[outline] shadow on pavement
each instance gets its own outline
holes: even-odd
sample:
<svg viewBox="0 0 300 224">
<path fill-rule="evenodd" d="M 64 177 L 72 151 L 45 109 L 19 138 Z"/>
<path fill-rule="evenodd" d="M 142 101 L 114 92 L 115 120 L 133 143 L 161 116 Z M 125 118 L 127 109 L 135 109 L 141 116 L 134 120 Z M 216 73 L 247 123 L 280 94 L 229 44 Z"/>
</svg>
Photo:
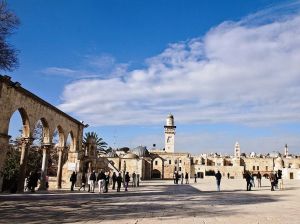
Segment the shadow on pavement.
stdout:
<svg viewBox="0 0 300 224">
<path fill-rule="evenodd" d="M 186 217 L 200 216 L 204 217 L 234 215 L 240 212 L 230 208 L 230 205 L 245 205 L 265 203 L 270 203 L 280 200 L 279 195 L 264 195 L 239 191 L 225 191 L 221 192 L 201 191 L 189 185 L 161 185 L 149 186 L 132 189 L 128 192 L 114 192 L 107 194 L 100 194 L 96 193 L 92 194 L 80 193 L 41 194 L 3 195 L 0 196 L 1 223 L 19 223 L 23 222 L 40 223 L 42 222 L 51 223 L 81 222 L 90 221 L 130 219 L 139 219 L 155 217 L 162 217 L 165 219 L 173 217 L 181 218 Z"/>
</svg>

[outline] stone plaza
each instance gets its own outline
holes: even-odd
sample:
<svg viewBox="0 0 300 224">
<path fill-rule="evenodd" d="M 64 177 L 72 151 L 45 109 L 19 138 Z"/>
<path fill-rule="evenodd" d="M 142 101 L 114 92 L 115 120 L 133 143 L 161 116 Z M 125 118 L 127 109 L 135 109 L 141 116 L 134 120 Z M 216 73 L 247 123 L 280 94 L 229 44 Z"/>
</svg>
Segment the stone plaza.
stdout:
<svg viewBox="0 0 300 224">
<path fill-rule="evenodd" d="M 71 192 L 66 189 L 56 190 L 45 192 L 18 194 L 0 194 L 1 223 L 117 223 L 121 224 L 154 223 L 234 223 L 265 223 L 280 224 L 284 223 L 293 224 L 299 223 L 300 191 L 300 180 L 284 180 L 284 190 L 270 191 L 270 183 L 268 179 L 263 179 L 261 188 L 254 187 L 252 191 L 245 191 L 246 184 L 244 179 L 228 179 L 223 177 L 221 184 L 221 192 L 216 192 L 215 178 L 198 179 L 197 184 L 190 178 L 190 184 L 182 184 L 174 185 L 172 180 L 153 180 L 141 182 L 141 186 L 137 188 L 130 188 L 128 192 L 123 191 L 119 193 L 110 190 L 107 194 L 90 193 L 79 191 Z"/>
</svg>

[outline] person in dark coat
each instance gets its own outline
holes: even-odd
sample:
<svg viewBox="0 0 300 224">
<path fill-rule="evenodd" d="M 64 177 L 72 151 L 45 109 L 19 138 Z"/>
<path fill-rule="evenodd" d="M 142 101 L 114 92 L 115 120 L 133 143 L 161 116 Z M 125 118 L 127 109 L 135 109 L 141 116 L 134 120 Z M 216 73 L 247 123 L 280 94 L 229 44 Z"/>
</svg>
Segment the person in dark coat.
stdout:
<svg viewBox="0 0 300 224">
<path fill-rule="evenodd" d="M 128 187 L 130 180 L 129 172 L 126 172 L 125 177 L 125 191 L 128 191 Z"/>
<path fill-rule="evenodd" d="M 117 192 L 120 192 L 121 185 L 123 181 L 121 174 L 120 172 L 116 180 L 117 184 Z"/>
<path fill-rule="evenodd" d="M 220 191 L 220 184 L 222 176 L 219 170 L 215 175 L 217 186 L 217 190 Z"/>
<path fill-rule="evenodd" d="M 261 187 L 261 182 L 262 176 L 260 172 L 258 171 L 257 175 L 257 179 L 258 185 L 257 183 L 258 187 Z"/>
<path fill-rule="evenodd" d="M 37 187 L 38 183 L 38 175 L 36 171 L 32 172 L 30 172 L 29 179 L 29 189 L 31 192 L 35 192 L 35 188 Z"/>
<path fill-rule="evenodd" d="M 104 193 L 107 193 L 108 191 L 109 180 L 110 178 L 109 172 L 108 171 L 105 175 L 104 180 Z"/>
<path fill-rule="evenodd" d="M 187 172 L 186 172 L 185 176 L 186 184 L 189 184 L 189 176 Z M 182 175 L 183 175 L 183 174 L 182 173 Z"/>
<path fill-rule="evenodd" d="M 250 172 L 246 172 L 245 176 L 246 182 L 247 191 L 251 191 L 252 183 L 252 178 Z"/>
<path fill-rule="evenodd" d="M 74 187 L 77 180 L 77 175 L 75 171 L 74 170 L 70 178 L 71 186 L 71 191 L 74 191 Z"/>
<path fill-rule="evenodd" d="M 115 185 L 117 180 L 117 176 L 115 172 L 113 172 L 112 179 L 113 184 L 112 189 L 115 190 Z"/>
</svg>

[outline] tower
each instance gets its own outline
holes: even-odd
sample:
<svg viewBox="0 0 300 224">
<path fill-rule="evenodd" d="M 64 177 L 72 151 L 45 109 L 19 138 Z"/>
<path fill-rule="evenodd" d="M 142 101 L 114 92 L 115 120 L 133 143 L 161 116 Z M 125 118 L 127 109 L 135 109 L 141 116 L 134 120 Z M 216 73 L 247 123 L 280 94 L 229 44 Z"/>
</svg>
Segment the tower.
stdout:
<svg viewBox="0 0 300 224">
<path fill-rule="evenodd" d="M 288 145 L 287 144 L 285 145 L 284 156 L 287 157 L 288 155 Z"/>
<path fill-rule="evenodd" d="M 172 114 L 169 114 L 166 120 L 166 125 L 164 126 L 165 140 L 165 151 L 168 152 L 174 152 L 175 138 L 175 132 L 176 126 L 174 124 L 174 118 Z"/>
<path fill-rule="evenodd" d="M 240 158 L 241 153 L 240 148 L 240 146 L 238 142 L 236 142 L 234 152 L 234 157 L 236 158 Z"/>
</svg>

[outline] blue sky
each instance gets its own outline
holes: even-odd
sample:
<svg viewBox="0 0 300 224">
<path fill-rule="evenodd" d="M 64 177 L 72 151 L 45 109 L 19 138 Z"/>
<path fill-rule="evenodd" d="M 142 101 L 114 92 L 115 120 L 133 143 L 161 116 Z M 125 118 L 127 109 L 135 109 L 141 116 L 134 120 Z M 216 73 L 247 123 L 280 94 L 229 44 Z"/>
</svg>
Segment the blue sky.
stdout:
<svg viewBox="0 0 300 224">
<path fill-rule="evenodd" d="M 20 51 L 20 68 L 9 74 L 24 87 L 78 119 L 83 120 L 91 126 L 86 131 L 95 131 L 113 147 L 145 145 L 149 147 L 154 143 L 163 148 L 163 127 L 166 116 L 170 111 L 174 114 L 177 127 L 175 151 L 189 151 L 194 154 L 214 151 L 231 154 L 237 140 L 240 144 L 243 152 L 269 152 L 275 150 L 283 150 L 284 144 L 289 144 L 291 153 L 300 153 L 300 106 L 298 102 L 300 77 L 298 61 L 300 57 L 300 27 L 299 1 L 249 0 L 166 1 L 111 1 L 53 0 L 49 1 L 29 0 L 25 1 L 11 0 L 7 5 L 20 17 L 21 25 L 9 41 Z M 11 122 L 10 133 L 14 135 L 21 124 L 15 114 Z"/>
</svg>

